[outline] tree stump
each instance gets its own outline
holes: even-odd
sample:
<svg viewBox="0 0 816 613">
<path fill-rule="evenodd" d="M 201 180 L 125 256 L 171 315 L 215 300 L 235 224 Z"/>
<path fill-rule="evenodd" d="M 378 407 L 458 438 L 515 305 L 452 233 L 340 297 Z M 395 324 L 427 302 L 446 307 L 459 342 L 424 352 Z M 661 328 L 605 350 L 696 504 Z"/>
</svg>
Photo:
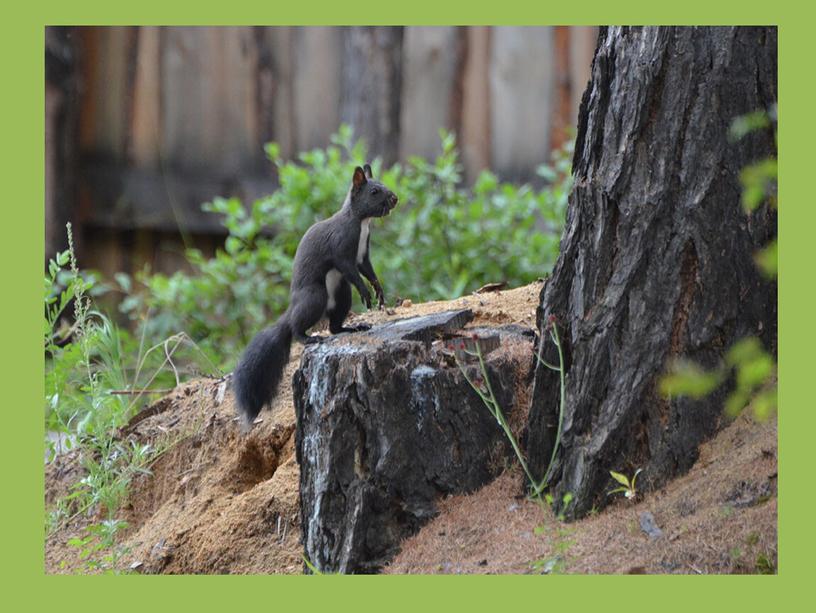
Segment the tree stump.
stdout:
<svg viewBox="0 0 816 613">
<path fill-rule="evenodd" d="M 323 572 L 374 573 L 397 553 L 400 542 L 436 514 L 436 500 L 443 495 L 473 491 L 499 475 L 513 453 L 502 429 L 465 379 L 441 340 L 430 341 L 431 330 L 440 338 L 455 338 L 454 325 L 460 327 L 473 316 L 468 310 L 387 323 L 366 333 L 336 336 L 305 351 L 293 383 L 297 419 L 296 452 L 301 472 L 300 486 L 302 539 L 308 560 Z M 513 329 L 492 328 L 489 333 L 500 338 L 500 345 L 485 358 L 492 387 L 507 417 L 517 404 L 519 391 L 528 388 L 532 373 L 532 337 Z"/>
</svg>

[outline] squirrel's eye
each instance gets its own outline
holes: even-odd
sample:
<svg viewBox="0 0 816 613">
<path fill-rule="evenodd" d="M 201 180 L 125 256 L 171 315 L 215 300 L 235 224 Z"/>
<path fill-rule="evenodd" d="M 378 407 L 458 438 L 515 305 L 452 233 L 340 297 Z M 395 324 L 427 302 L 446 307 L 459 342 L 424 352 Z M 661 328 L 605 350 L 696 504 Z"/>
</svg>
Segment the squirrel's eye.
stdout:
<svg viewBox="0 0 816 613">
<path fill-rule="evenodd" d="M 378 195 L 380 191 L 378 188 L 373 188 L 371 192 L 373 196 L 374 195 Z"/>
</svg>

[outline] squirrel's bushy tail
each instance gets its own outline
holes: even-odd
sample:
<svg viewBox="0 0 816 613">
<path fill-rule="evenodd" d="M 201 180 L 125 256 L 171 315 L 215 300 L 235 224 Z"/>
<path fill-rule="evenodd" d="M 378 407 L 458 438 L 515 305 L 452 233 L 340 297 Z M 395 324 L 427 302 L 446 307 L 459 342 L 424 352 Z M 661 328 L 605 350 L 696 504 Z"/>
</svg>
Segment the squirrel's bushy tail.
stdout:
<svg viewBox="0 0 816 613">
<path fill-rule="evenodd" d="M 249 427 L 257 416 L 265 403 L 270 403 L 274 397 L 284 369 L 289 359 L 292 336 L 285 314 L 276 324 L 263 330 L 255 336 L 245 350 L 233 374 L 233 383 L 239 412 L 243 418 L 245 427 Z"/>
</svg>

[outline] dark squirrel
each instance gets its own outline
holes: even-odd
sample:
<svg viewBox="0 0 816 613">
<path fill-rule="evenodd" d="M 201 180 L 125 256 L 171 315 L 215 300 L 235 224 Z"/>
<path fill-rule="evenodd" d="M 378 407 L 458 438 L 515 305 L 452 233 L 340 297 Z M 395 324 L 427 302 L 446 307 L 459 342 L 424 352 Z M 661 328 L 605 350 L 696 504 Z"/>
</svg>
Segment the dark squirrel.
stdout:
<svg viewBox="0 0 816 613">
<path fill-rule="evenodd" d="M 292 339 L 308 344 L 322 341 L 324 337 L 307 335 L 308 330 L 327 315 L 331 334 L 365 330 L 371 327 L 366 324 L 350 327 L 342 326 L 351 308 L 351 285 L 355 286 L 366 306 L 371 309 L 371 295 L 360 273 L 373 285 L 380 309 L 384 306 L 384 294 L 369 257 L 369 226 L 371 218 L 387 216 L 398 202 L 396 195 L 379 182 L 373 180 L 370 166 L 366 164 L 364 168 L 356 167 L 351 186 L 341 209 L 332 216 L 311 226 L 301 239 L 295 254 L 290 292 L 290 304 L 278 321 L 255 336 L 245 350 L 233 374 L 233 381 L 238 410 L 244 420 L 244 428 L 249 427 L 265 404 L 271 404 L 289 357 Z"/>
</svg>

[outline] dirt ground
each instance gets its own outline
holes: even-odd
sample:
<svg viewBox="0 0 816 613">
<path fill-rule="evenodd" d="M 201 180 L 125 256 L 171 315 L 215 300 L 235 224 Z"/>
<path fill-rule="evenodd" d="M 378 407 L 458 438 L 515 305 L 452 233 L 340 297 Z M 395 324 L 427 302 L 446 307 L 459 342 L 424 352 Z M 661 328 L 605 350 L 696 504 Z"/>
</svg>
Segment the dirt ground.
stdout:
<svg viewBox="0 0 816 613">
<path fill-rule="evenodd" d="M 690 574 L 775 572 L 777 556 L 776 423 L 755 423 L 745 414 L 702 447 L 700 458 L 691 471 L 660 490 L 632 503 L 621 497 L 602 512 L 570 524 L 559 522 L 549 510 L 542 511 L 536 503 L 520 498 L 521 471 L 508 471 L 486 487 L 470 495 L 452 497 L 440 502 L 440 515 L 404 543 L 401 551 L 385 573 L 516 573 L 549 572 L 621 574 L 685 573 Z M 640 515 L 649 511 L 663 535 L 652 539 L 640 528 Z"/>
<path fill-rule="evenodd" d="M 702 447 L 700 459 L 689 473 L 632 504 L 622 498 L 600 513 L 578 522 L 565 525 L 535 503 L 521 497 L 521 471 L 512 468 L 476 493 L 439 500 L 439 515 L 405 543 L 386 573 L 738 573 L 775 572 L 777 563 L 776 422 L 754 423 L 746 414 Z M 135 417 L 121 436 L 166 449 L 145 474 L 134 479 L 123 517 L 129 524 L 121 536 L 118 569 L 142 573 L 271 574 L 302 573 L 298 503 L 299 472 L 294 456 L 295 417 L 290 386 L 282 384 L 271 412 L 265 410 L 249 435 L 241 435 L 231 395 L 218 380 L 198 380 L 185 384 Z M 514 323 L 533 328 L 541 281 L 521 288 L 365 313 L 354 319 L 375 323 L 455 308 L 472 308 L 475 314 L 472 326 Z M 85 572 L 78 549 L 67 543 L 99 518 L 82 516 L 46 536 L 45 567 L 47 573 Z M 50 507 L 81 474 L 76 453 L 71 451 L 46 466 L 46 508 Z M 663 536 L 652 539 L 640 529 L 640 514 L 650 511 Z M 302 347 L 296 343 L 284 379 L 289 382 L 300 361 Z"/>
</svg>

